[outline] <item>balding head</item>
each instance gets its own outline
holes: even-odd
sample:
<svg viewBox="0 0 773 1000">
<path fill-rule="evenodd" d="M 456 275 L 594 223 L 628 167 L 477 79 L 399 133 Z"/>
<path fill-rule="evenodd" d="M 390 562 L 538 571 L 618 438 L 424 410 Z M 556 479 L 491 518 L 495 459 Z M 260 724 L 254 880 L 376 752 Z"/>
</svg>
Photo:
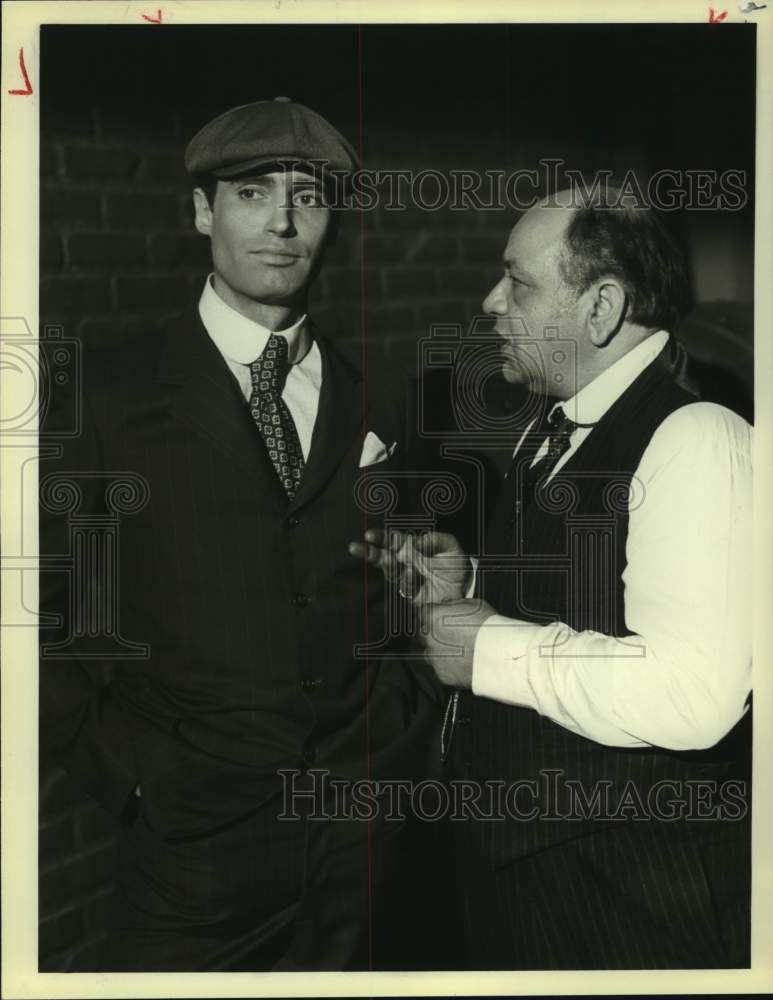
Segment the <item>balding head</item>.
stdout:
<svg viewBox="0 0 773 1000">
<path fill-rule="evenodd" d="M 505 257 L 513 256 L 524 262 L 528 261 L 530 266 L 542 270 L 558 263 L 565 249 L 565 236 L 567 229 L 577 210 L 571 199 L 571 191 L 562 191 L 543 199 L 525 213 L 511 233 Z"/>
</svg>

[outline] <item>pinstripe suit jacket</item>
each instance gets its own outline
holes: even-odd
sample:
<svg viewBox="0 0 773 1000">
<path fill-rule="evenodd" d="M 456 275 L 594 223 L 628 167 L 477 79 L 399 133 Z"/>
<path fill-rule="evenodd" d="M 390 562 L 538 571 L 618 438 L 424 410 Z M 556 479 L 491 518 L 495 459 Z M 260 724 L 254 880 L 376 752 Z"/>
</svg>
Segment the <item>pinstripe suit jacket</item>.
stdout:
<svg viewBox="0 0 773 1000">
<path fill-rule="evenodd" d="M 382 638 L 384 599 L 380 573 L 368 570 L 347 554 L 347 542 L 361 536 L 369 521 L 353 497 L 364 438 L 370 430 L 396 449 L 378 471 L 396 467 L 407 452 L 407 386 L 379 371 L 379 379 L 364 379 L 327 339 L 317 337 L 324 364 L 319 410 L 302 486 L 289 504 L 239 389 L 196 314 L 189 314 L 158 339 L 106 355 L 85 369 L 82 433 L 64 446 L 64 458 L 41 466 L 41 475 L 73 476 L 83 494 L 79 515 L 106 516 L 104 473 L 140 476 L 148 497 L 143 507 L 120 518 L 114 570 L 116 631 L 111 683 L 105 687 L 94 686 L 78 654 L 97 648 L 86 634 L 42 660 L 41 735 L 87 789 L 112 811 L 120 813 L 139 783 L 147 821 L 163 837 L 195 837 L 251 811 L 276 791 L 278 769 L 314 766 L 348 776 L 409 774 L 427 745 L 436 712 L 403 665 L 354 657 L 354 645 Z M 45 511 L 41 524 L 41 552 L 60 553 L 67 548 L 65 518 Z M 62 573 L 43 574 L 42 608 L 61 613 L 66 608 Z M 127 642 L 147 645 L 147 656 L 125 660 Z M 55 430 L 59 407 L 55 399 L 47 424 Z M 87 587 L 112 588 L 110 581 L 91 581 Z M 64 613 L 65 627 L 73 627 L 73 616 Z"/>
</svg>

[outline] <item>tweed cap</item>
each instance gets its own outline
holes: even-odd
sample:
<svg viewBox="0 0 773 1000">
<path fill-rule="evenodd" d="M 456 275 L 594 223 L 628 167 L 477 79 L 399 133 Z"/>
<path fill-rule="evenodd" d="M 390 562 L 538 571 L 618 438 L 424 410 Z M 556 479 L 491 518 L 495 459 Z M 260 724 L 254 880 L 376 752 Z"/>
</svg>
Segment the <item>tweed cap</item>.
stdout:
<svg viewBox="0 0 773 1000">
<path fill-rule="evenodd" d="M 190 175 L 210 175 L 224 179 L 241 175 L 265 164 L 288 162 L 309 163 L 329 169 L 350 172 L 359 166 L 358 156 L 349 142 L 320 115 L 286 97 L 278 97 L 273 100 L 261 101 L 237 107 L 223 113 L 204 126 L 190 141 L 185 152 L 185 168 Z"/>
</svg>

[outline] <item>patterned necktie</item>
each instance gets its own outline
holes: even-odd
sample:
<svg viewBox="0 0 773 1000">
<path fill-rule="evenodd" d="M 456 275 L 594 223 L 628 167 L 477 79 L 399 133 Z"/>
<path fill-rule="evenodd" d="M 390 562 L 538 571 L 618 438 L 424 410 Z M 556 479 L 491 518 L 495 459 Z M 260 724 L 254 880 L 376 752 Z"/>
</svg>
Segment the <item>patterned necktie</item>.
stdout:
<svg viewBox="0 0 773 1000">
<path fill-rule="evenodd" d="M 303 474 L 304 460 L 298 432 L 289 410 L 281 395 L 289 370 L 287 339 L 272 333 L 263 352 L 250 366 L 252 390 L 249 402 L 251 414 L 265 442 L 269 457 L 290 500 L 294 498 Z"/>
<path fill-rule="evenodd" d="M 548 418 L 545 430 L 549 437 L 547 452 L 527 471 L 525 479 L 525 498 L 527 503 L 533 496 L 536 490 L 546 480 L 560 459 L 570 447 L 570 436 L 579 425 L 566 416 L 561 406 L 555 408 Z"/>
</svg>

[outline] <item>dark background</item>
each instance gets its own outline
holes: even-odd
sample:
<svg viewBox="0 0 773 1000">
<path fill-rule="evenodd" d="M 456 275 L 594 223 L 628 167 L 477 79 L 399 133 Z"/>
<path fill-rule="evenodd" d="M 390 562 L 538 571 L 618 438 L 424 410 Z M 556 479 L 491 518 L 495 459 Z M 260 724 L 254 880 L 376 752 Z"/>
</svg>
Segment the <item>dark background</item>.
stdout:
<svg viewBox="0 0 773 1000">
<path fill-rule="evenodd" d="M 366 169 L 532 169 L 539 158 L 557 157 L 588 174 L 597 169 L 635 170 L 643 180 L 656 170 L 746 170 L 750 203 L 744 212 L 680 212 L 674 218 L 692 253 L 696 308 L 680 330 L 708 395 L 752 415 L 753 188 L 755 99 L 755 34 L 753 25 L 587 26 L 485 25 L 147 26 L 47 26 L 41 32 L 41 325 L 58 325 L 92 350 L 108 350 L 127 338 L 151 334 L 199 295 L 208 266 L 208 241 L 193 230 L 190 188 L 181 164 L 185 142 L 208 120 L 231 106 L 284 94 L 308 105 L 332 121 L 359 148 Z M 436 323 L 468 325 L 499 273 L 502 248 L 516 217 L 508 211 L 424 212 L 414 209 L 349 214 L 315 289 L 311 313 L 347 350 L 390 359 L 415 375 L 417 342 Z M 40 970 L 87 969 L 101 938 L 112 882 L 116 829 L 99 808 L 77 794 L 54 760 L 41 762 Z"/>
</svg>

